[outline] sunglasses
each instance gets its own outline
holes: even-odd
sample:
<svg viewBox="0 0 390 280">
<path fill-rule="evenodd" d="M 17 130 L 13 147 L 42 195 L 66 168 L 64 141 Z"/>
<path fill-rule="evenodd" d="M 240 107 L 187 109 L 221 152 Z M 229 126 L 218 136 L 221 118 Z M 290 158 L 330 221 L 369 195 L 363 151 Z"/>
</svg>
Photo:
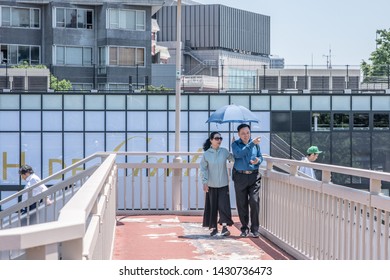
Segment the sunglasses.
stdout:
<svg viewBox="0 0 390 280">
<path fill-rule="evenodd" d="M 218 141 L 221 140 L 222 142 L 223 138 L 221 137 L 214 137 L 213 139 Z"/>
</svg>

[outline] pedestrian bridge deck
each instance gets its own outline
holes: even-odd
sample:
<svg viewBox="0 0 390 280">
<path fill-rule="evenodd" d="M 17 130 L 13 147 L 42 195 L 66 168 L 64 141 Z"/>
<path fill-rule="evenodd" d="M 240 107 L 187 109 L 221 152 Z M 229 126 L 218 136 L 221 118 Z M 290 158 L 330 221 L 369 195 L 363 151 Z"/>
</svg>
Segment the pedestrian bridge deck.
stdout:
<svg viewBox="0 0 390 280">
<path fill-rule="evenodd" d="M 260 238 L 240 237 L 238 217 L 233 217 L 235 224 L 229 228 L 231 235 L 227 237 L 217 235 L 217 236 L 210 237 L 208 228 L 202 227 L 202 216 L 156 215 L 148 215 L 146 216 L 117 216 L 114 251 L 113 256 L 113 260 L 228 260 L 284 260 L 295 259 L 289 255 L 264 237 L 260 235 Z"/>
</svg>

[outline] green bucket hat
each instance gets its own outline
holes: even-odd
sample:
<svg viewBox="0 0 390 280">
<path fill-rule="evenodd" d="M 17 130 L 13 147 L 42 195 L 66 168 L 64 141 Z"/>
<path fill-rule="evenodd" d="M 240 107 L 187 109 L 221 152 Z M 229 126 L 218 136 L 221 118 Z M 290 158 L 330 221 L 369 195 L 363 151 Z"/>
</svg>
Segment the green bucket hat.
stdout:
<svg viewBox="0 0 390 280">
<path fill-rule="evenodd" d="M 307 153 L 308 154 L 318 154 L 323 152 L 321 150 L 320 152 L 317 146 L 316 146 L 312 146 L 308 148 Z"/>
</svg>

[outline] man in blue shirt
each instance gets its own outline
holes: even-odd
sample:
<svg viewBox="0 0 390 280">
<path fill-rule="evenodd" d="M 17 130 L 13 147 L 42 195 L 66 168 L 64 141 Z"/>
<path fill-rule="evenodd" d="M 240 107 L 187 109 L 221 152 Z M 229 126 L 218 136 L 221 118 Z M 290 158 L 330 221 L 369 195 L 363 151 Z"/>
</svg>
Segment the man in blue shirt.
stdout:
<svg viewBox="0 0 390 280">
<path fill-rule="evenodd" d="M 260 236 L 259 231 L 259 213 L 260 203 L 259 198 L 260 182 L 259 167 L 263 159 L 259 145 L 260 141 L 260 137 L 257 137 L 251 140 L 251 135 L 250 126 L 247 124 L 242 124 L 237 127 L 239 139 L 232 143 L 232 150 L 234 158 L 235 158 L 233 170 L 233 179 L 235 188 L 237 209 L 241 225 L 241 232 L 240 237 L 247 237 L 250 229 L 251 236 L 257 238 Z M 249 229 L 249 216 L 251 224 Z"/>
</svg>

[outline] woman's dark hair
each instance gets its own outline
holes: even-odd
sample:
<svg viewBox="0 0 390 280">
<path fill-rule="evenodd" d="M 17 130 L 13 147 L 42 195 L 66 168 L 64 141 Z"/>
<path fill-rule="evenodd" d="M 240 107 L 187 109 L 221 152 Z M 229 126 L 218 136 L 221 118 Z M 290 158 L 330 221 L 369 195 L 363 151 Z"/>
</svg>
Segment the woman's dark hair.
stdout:
<svg viewBox="0 0 390 280">
<path fill-rule="evenodd" d="M 210 134 L 208 140 L 207 138 L 203 145 L 203 149 L 204 151 L 208 150 L 211 146 L 211 139 L 213 139 L 214 138 L 216 134 L 220 135 L 220 133 L 215 131 L 216 132 L 213 132 Z"/>
<path fill-rule="evenodd" d="M 19 171 L 19 175 L 25 174 L 28 173 L 33 174 L 34 172 L 31 166 L 27 165 L 24 165 L 20 167 Z"/>
</svg>

